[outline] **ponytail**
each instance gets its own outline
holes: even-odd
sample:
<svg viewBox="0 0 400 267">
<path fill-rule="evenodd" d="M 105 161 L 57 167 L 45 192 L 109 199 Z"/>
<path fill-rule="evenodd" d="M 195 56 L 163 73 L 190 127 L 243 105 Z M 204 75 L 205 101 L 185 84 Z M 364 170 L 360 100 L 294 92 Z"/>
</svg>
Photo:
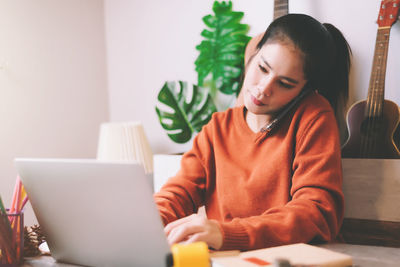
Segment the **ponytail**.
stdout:
<svg viewBox="0 0 400 267">
<path fill-rule="evenodd" d="M 350 57 L 351 55 L 351 49 L 343 35 L 338 29 L 331 24 L 327 23 L 323 24 L 332 37 L 334 44 L 334 49 L 335 49 L 333 61 L 331 68 L 331 74 L 327 80 L 324 87 L 319 89 L 319 91 L 330 103 L 334 111 L 339 130 L 341 144 L 345 143 L 348 137 L 348 131 L 345 117 L 349 91 L 349 75 L 351 63 Z"/>
<path fill-rule="evenodd" d="M 336 114 L 337 114 L 343 111 L 339 110 L 345 108 L 348 99 L 349 89 L 349 82 L 350 60 L 351 50 L 346 40 L 340 31 L 335 27 L 331 24 L 327 23 L 323 23 L 324 26 L 330 34 L 332 38 L 334 46 L 333 47 L 332 55 L 335 55 L 332 59 L 332 64 L 330 68 L 330 74 L 322 85 L 322 88 L 318 88 L 320 94 L 326 97 L 331 104 Z"/>
</svg>

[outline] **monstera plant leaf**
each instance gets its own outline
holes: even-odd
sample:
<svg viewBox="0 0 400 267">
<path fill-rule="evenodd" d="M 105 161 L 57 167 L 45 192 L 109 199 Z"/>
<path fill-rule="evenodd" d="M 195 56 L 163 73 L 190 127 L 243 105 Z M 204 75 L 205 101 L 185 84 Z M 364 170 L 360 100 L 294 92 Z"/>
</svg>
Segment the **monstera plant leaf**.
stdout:
<svg viewBox="0 0 400 267">
<path fill-rule="evenodd" d="M 207 15 L 202 18 L 208 29 L 203 30 L 201 34 L 205 38 L 196 48 L 200 52 L 198 57 L 195 62 L 198 79 L 198 85 L 208 88 L 214 100 L 218 91 L 227 94 L 238 94 L 241 87 L 241 75 L 244 68 L 244 54 L 245 48 L 250 38 L 247 34 L 249 27 L 247 24 L 241 24 L 240 22 L 244 14 L 243 12 L 238 12 L 232 11 L 232 2 L 221 1 L 223 2 L 214 1 L 213 8 L 214 15 Z"/>
<path fill-rule="evenodd" d="M 239 93 L 241 86 L 241 78 L 244 67 L 244 53 L 246 45 L 251 38 L 246 35 L 249 29 L 248 25 L 240 23 L 244 13 L 232 11 L 232 2 L 221 1 L 215 0 L 212 9 L 215 14 L 202 17 L 207 28 L 202 31 L 201 35 L 205 39 L 195 48 L 200 52 L 198 57 L 195 62 L 196 70 L 198 77 L 198 85 L 191 85 L 182 81 L 165 83 L 158 95 L 158 103 L 156 109 L 161 126 L 166 130 L 169 137 L 175 142 L 180 143 L 184 143 L 190 140 L 193 134 L 200 131 L 203 125 L 210 120 L 212 113 L 217 112 L 216 103 L 220 111 L 230 106 L 230 98 L 235 99 L 235 95 Z"/>
<path fill-rule="evenodd" d="M 204 124 L 206 124 L 211 118 L 212 113 L 213 113 L 217 110 L 207 89 L 194 85 L 190 85 L 186 82 L 182 81 L 174 82 L 165 82 L 158 95 L 158 99 L 159 103 L 156 109 L 160 123 L 167 132 L 168 136 L 176 143 L 184 143 L 190 140 L 194 132 L 199 132 Z"/>
</svg>

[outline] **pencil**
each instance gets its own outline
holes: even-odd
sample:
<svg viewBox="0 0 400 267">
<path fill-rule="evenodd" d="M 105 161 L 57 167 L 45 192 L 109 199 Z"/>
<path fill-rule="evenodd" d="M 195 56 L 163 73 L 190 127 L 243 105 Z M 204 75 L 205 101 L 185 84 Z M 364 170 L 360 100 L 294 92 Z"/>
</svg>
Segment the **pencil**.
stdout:
<svg viewBox="0 0 400 267">
<path fill-rule="evenodd" d="M 23 209 L 29 199 L 27 195 L 25 195 L 24 200 L 23 198 L 22 204 L 20 208 L 20 211 Z"/>
<path fill-rule="evenodd" d="M 5 251 L 4 250 L 4 254 L 8 257 L 10 262 L 15 262 L 16 257 L 15 252 L 12 247 L 12 232 L 11 228 L 7 225 L 8 220 L 7 215 L 0 215 L 0 233 L 1 233 L 0 237 L 0 241 L 1 247 L 3 247 Z M 3 255 L 3 249 L 2 251 L 2 257 Z"/>
<path fill-rule="evenodd" d="M 21 193 L 19 202 L 18 211 L 19 212 L 23 209 L 24 205 L 24 202 L 27 196 L 27 194 L 23 185 L 21 181 Z M 25 203 L 26 205 L 26 202 Z"/>
<path fill-rule="evenodd" d="M 7 213 L 2 200 L 1 195 L 0 198 L 0 207 L 1 213 L 6 214 Z"/>
<path fill-rule="evenodd" d="M 3 215 L 3 213 L 5 217 L 7 215 L 7 211 L 6 210 L 3 202 L 1 196 L 0 197 L 0 215 Z M 6 221 L 5 219 L 7 227 L 11 230 L 11 225 L 8 219 Z"/>
<path fill-rule="evenodd" d="M 20 179 L 19 176 L 17 176 L 16 183 L 14 190 L 13 200 L 9 211 L 11 214 L 16 213 L 18 213 L 18 208 L 20 204 L 20 201 L 22 189 L 22 184 Z M 11 216 L 13 217 L 9 217 L 11 224 L 12 228 L 14 225 L 14 223 L 15 217 Z"/>
<path fill-rule="evenodd" d="M 17 176 L 13 192 L 11 204 L 10 209 L 9 208 L 10 213 L 13 213 L 14 212 L 14 208 L 16 204 L 17 200 L 18 202 L 17 197 L 18 193 L 17 193 L 19 190 L 19 176 Z"/>
</svg>

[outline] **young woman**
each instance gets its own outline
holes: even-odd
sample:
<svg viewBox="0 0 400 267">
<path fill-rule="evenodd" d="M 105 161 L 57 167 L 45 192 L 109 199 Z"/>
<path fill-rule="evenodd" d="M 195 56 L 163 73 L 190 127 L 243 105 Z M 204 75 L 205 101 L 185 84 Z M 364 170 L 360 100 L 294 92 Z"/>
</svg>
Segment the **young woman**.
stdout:
<svg viewBox="0 0 400 267">
<path fill-rule="evenodd" d="M 243 86 L 244 106 L 232 108 L 224 112 L 215 113 L 210 121 L 195 138 L 192 149 L 183 155 L 179 172 L 167 182 L 155 197 L 170 243 L 204 241 L 213 249 L 234 249 L 247 250 L 293 243 L 327 241 L 335 238 L 342 222 L 344 205 L 342 189 L 342 179 L 339 134 L 333 110 L 341 95 L 348 90 L 349 50 L 347 42 L 336 28 L 329 24 L 322 24 L 309 16 L 300 14 L 290 14 L 279 18 L 270 25 L 258 45 L 256 53 L 248 64 Z M 204 205 L 207 217 L 195 214 L 199 207 Z"/>
</svg>

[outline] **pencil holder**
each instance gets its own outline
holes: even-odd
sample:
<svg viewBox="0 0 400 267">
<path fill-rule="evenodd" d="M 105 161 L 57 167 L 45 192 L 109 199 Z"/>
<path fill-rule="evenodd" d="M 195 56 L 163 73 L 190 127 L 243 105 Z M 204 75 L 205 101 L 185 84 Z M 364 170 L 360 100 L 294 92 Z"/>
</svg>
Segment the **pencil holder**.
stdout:
<svg viewBox="0 0 400 267">
<path fill-rule="evenodd" d="M 0 220 L 2 220 L 1 225 L 5 226 L 2 230 L 2 239 L 0 251 L 0 266 L 19 266 L 23 261 L 24 257 L 23 253 L 24 249 L 24 215 L 23 211 L 16 213 L 9 213 L 9 210 L 7 210 L 7 215 L 1 215 Z"/>
</svg>

